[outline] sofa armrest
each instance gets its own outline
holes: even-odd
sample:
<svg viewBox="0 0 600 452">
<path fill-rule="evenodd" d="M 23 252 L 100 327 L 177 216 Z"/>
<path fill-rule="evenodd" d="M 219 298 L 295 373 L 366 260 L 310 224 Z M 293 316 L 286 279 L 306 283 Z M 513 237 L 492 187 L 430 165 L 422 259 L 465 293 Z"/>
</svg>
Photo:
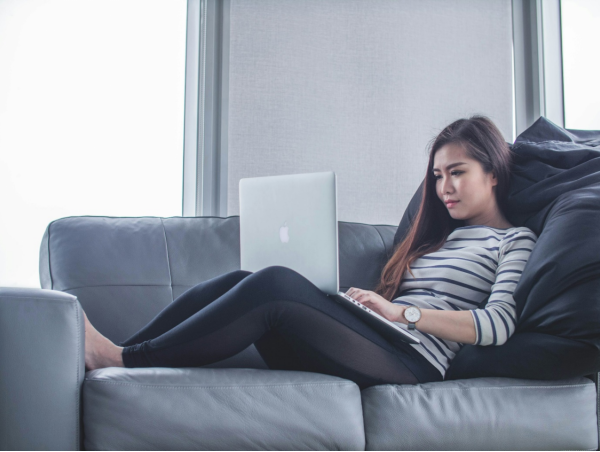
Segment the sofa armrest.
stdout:
<svg viewBox="0 0 600 452">
<path fill-rule="evenodd" d="M 84 351 L 84 323 L 83 312 L 76 297 L 60 291 L 30 288 L 0 288 L 0 450 L 81 450 L 80 425 L 81 390 L 85 372 Z"/>
</svg>

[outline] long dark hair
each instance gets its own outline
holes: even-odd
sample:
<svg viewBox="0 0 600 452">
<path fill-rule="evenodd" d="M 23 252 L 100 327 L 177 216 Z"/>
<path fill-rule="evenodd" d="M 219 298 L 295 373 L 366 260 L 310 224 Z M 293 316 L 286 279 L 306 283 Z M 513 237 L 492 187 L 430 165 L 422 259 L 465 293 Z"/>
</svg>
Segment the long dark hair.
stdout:
<svg viewBox="0 0 600 452">
<path fill-rule="evenodd" d="M 394 253 L 383 269 L 380 280 L 375 292 L 389 301 L 396 297 L 404 275 L 407 270 L 414 276 L 409 265 L 419 257 L 438 250 L 446 241 L 449 234 L 459 225 L 463 225 L 464 221 L 454 220 L 436 194 L 436 180 L 432 171 L 435 153 L 446 144 L 463 145 L 468 157 L 480 162 L 485 173 L 494 173 L 498 181 L 495 187 L 495 197 L 500 210 L 505 213 L 512 163 L 512 152 L 499 130 L 489 118 L 477 114 L 470 118 L 457 120 L 442 130 L 431 144 L 422 197 L 418 212 L 403 241 L 399 244 Z"/>
</svg>

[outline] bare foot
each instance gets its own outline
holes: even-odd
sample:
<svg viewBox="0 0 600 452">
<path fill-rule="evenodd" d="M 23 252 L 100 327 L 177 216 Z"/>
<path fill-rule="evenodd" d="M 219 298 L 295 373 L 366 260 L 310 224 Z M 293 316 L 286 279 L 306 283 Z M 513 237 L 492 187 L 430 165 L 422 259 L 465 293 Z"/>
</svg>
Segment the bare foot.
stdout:
<svg viewBox="0 0 600 452">
<path fill-rule="evenodd" d="M 87 371 L 107 367 L 124 367 L 122 356 L 123 347 L 118 347 L 94 328 L 89 321 L 84 311 L 85 327 L 85 370 Z"/>
</svg>

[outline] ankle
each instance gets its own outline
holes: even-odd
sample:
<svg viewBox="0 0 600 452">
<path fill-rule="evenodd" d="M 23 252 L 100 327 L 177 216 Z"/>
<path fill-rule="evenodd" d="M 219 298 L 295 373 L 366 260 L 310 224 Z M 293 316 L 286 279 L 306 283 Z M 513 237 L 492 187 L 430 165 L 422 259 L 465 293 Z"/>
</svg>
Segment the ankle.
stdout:
<svg viewBox="0 0 600 452">
<path fill-rule="evenodd" d="M 113 349 L 112 359 L 113 365 L 113 367 L 125 367 L 124 364 L 122 356 L 123 352 L 123 347 L 120 347 L 115 345 Z"/>
</svg>

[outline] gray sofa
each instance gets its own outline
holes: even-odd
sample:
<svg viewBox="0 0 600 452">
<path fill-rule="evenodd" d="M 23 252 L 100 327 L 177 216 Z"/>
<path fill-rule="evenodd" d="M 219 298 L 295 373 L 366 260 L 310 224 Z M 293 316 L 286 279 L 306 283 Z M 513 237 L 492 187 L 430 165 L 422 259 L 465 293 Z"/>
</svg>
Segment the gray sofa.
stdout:
<svg viewBox="0 0 600 452">
<path fill-rule="evenodd" d="M 57 219 L 46 228 L 40 248 L 40 277 L 42 289 L 0 288 L 0 449 L 197 450 L 314 450 L 598 450 L 598 374 L 566 380 L 529 380 L 506 378 L 477 378 L 413 385 L 377 385 L 361 391 L 354 382 L 333 376 L 307 372 L 269 370 L 253 345 L 235 356 L 202 368 L 106 368 L 85 372 L 83 308 L 97 329 L 114 342 L 124 340 L 144 325 L 176 297 L 199 282 L 239 268 L 239 217 L 153 217 L 123 218 L 82 216 Z M 339 222 L 340 282 L 342 291 L 351 286 L 372 290 L 392 248 L 396 226 Z"/>
</svg>

